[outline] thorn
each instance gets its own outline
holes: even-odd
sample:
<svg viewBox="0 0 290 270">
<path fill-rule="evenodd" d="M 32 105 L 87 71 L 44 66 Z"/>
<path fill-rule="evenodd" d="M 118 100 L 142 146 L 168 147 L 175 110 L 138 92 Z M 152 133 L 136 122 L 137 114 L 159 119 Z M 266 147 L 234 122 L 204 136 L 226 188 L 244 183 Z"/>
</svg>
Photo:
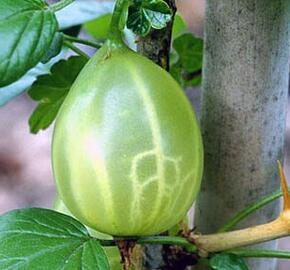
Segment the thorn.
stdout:
<svg viewBox="0 0 290 270">
<path fill-rule="evenodd" d="M 277 164 L 278 162 L 279 176 L 280 174 L 281 187 L 283 194 L 283 200 L 284 204 L 283 209 L 285 211 L 290 210 L 290 195 L 288 189 L 287 181 L 285 175 L 281 162 L 278 159 Z"/>
</svg>

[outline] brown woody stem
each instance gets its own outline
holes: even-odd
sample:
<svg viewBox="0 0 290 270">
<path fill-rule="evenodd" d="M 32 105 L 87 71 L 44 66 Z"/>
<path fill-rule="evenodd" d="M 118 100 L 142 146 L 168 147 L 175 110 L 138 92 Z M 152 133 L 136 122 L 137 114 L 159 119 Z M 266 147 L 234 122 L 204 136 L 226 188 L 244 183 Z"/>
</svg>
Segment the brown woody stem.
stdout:
<svg viewBox="0 0 290 270">
<path fill-rule="evenodd" d="M 135 242 L 128 240 L 116 240 L 117 245 L 119 249 L 122 261 L 123 266 L 123 270 L 129 270 L 131 265 L 131 256 L 133 251 L 134 245 L 135 247 Z"/>
<path fill-rule="evenodd" d="M 152 29 L 148 35 L 144 37 L 139 37 L 137 44 L 137 48 L 138 52 L 145 56 L 169 72 L 170 64 L 170 58 L 169 60 L 170 55 L 172 35 L 173 19 L 172 19 L 165 28 L 161 29 Z M 172 18 L 174 18 L 176 11 L 176 7 L 175 0 L 166 0 L 166 2 L 172 10 Z"/>
</svg>

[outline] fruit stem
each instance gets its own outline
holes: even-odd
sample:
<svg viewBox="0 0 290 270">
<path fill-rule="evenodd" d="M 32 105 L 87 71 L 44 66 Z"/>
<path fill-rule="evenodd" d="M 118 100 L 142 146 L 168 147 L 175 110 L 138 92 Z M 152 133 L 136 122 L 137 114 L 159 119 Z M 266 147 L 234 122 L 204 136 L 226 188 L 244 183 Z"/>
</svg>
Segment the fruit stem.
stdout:
<svg viewBox="0 0 290 270">
<path fill-rule="evenodd" d="M 125 8 L 128 6 L 129 0 L 117 0 L 115 4 L 114 10 L 113 12 L 111 21 L 108 35 L 108 39 L 111 43 L 112 44 L 119 47 L 124 45 L 122 44 L 124 44 L 122 36 L 122 32 L 120 29 L 120 22 Z"/>
<path fill-rule="evenodd" d="M 50 5 L 50 9 L 54 12 L 56 12 L 64 8 L 74 2 L 74 0 L 62 0 L 54 4 Z"/>
<path fill-rule="evenodd" d="M 288 236 L 290 232 L 290 196 L 288 191 L 287 182 L 280 162 L 278 162 L 278 165 L 284 201 L 284 207 L 282 212 L 280 216 L 275 220 L 266 224 L 235 231 L 214 234 L 204 235 L 194 235 L 193 239 L 199 251 L 201 256 L 207 256 L 208 253 L 222 251 L 244 246 L 258 243 L 273 240 L 282 237 Z"/>
</svg>

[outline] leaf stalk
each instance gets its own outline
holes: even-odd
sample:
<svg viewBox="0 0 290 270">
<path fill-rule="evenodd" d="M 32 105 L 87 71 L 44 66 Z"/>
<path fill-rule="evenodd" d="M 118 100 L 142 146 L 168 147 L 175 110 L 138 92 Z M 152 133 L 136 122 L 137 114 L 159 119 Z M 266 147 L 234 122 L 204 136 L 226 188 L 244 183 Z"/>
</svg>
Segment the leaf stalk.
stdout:
<svg viewBox="0 0 290 270">
<path fill-rule="evenodd" d="M 104 44 L 94 42 L 89 40 L 82 39 L 78 37 L 75 37 L 67 35 L 64 34 L 63 36 L 65 40 L 72 42 L 83 44 L 88 46 L 93 47 L 97 49 L 102 48 L 100 47 Z"/>
<path fill-rule="evenodd" d="M 251 249 L 233 249 L 235 250 L 230 250 L 229 253 L 234 254 L 241 257 L 264 258 L 275 258 L 286 259 L 290 259 L 290 253 L 289 251 L 281 250 L 269 250 Z"/>
<path fill-rule="evenodd" d="M 71 42 L 66 40 L 65 42 L 64 40 L 64 45 L 66 46 L 73 51 L 79 55 L 85 57 L 86 59 L 90 59 L 90 57 L 80 49 L 72 44 Z"/>
</svg>

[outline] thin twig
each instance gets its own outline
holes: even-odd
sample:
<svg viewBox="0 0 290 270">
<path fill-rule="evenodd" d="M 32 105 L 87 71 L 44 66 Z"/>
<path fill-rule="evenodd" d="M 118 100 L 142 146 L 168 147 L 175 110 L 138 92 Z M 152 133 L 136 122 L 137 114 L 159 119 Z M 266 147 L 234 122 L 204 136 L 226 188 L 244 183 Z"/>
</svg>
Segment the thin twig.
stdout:
<svg viewBox="0 0 290 270">
<path fill-rule="evenodd" d="M 63 36 L 65 40 L 72 42 L 74 42 L 82 44 L 93 47 L 99 49 L 103 45 L 102 43 L 98 43 L 91 41 L 83 39 L 80 38 L 67 35 L 64 34 Z"/>
<path fill-rule="evenodd" d="M 227 252 L 233 254 L 243 257 L 247 257 L 264 258 L 273 258 L 290 259 L 290 253 L 289 251 L 281 250 L 269 250 L 251 249 L 234 249 Z"/>
</svg>

